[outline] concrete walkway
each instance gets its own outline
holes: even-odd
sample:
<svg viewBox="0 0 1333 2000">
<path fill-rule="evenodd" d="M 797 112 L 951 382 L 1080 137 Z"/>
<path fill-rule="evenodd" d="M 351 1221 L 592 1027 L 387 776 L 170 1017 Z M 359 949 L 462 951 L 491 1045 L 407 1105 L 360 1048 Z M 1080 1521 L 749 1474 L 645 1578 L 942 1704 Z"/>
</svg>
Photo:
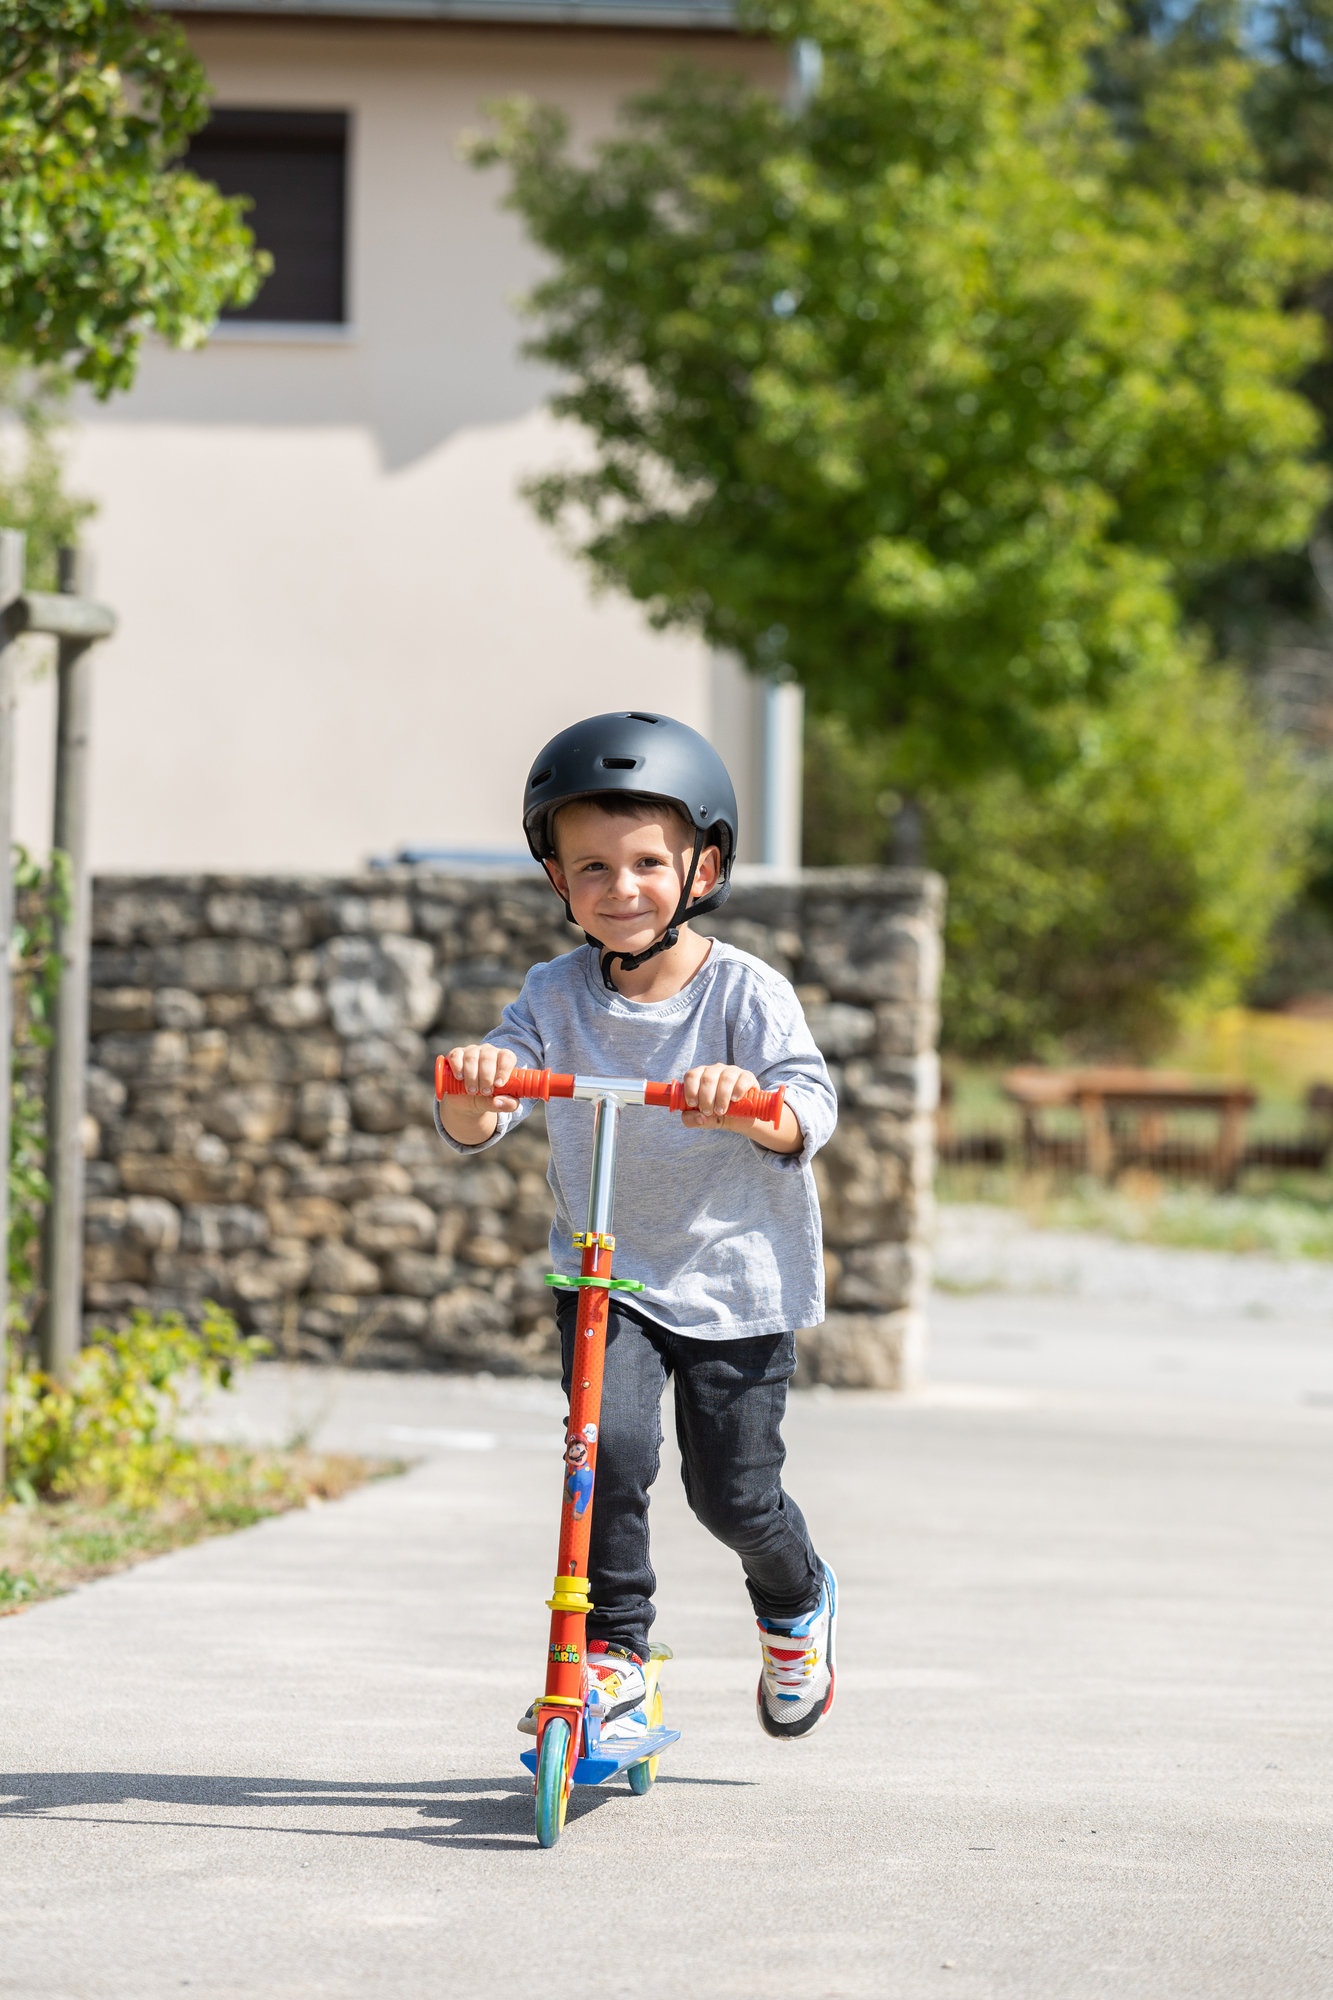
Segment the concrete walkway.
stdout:
<svg viewBox="0 0 1333 2000">
<path fill-rule="evenodd" d="M 418 1469 L 348 1499 L 171 1557 L 1 1623 L 0 1993 L 18 2000 L 381 2000 L 412 1996 L 773 1996 L 1059 2000 L 1326 2000 L 1333 1992 L 1333 1944 L 1328 1919 L 1331 1410 L 1320 1405 L 1126 1394 L 1083 1364 L 1078 1387 L 1044 1388 L 1041 1378 L 946 1383 L 919 1397 L 799 1395 L 789 1418 L 790 1481 L 844 1587 L 839 1705 L 826 1728 L 799 1747 L 770 1744 L 753 1721 L 757 1650 L 735 1562 L 691 1522 L 669 1466 L 653 1511 L 669 1716 L 685 1733 L 645 1800 L 620 1786 L 576 1794 L 563 1842 L 539 1852 L 514 1720 L 539 1683 L 556 1521 L 560 1399 L 550 1386 L 365 1375 L 342 1385 L 273 1367 L 251 1382 L 229 1422 L 274 1437 L 324 1421 L 323 1440 L 422 1454 Z M 941 1324 L 939 1371 L 961 1350 L 977 1329 Z"/>
</svg>

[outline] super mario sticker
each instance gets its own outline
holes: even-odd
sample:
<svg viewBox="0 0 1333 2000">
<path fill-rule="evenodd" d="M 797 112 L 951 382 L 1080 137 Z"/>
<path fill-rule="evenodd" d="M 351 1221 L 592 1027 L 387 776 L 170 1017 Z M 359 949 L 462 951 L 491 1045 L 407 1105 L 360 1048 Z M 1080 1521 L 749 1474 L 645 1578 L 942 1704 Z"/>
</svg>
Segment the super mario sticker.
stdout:
<svg viewBox="0 0 1333 2000">
<path fill-rule="evenodd" d="M 573 1644 L 553 1645 L 549 1649 L 549 1656 L 551 1663 L 562 1664 L 579 1664 L 581 1658 L 579 1648 Z"/>
<path fill-rule="evenodd" d="M 585 1513 L 591 1498 L 594 1480 L 594 1472 L 587 1462 L 588 1446 L 579 1438 L 573 1438 L 568 1441 L 565 1458 L 568 1470 L 564 1488 L 567 1501 L 572 1504 L 575 1518 L 579 1518 Z"/>
</svg>

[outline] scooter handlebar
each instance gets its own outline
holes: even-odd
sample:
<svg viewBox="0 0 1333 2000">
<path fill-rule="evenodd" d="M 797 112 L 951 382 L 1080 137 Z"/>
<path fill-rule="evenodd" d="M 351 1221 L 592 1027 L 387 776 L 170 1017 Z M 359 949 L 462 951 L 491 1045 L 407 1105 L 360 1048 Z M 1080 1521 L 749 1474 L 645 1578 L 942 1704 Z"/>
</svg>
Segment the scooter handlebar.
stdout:
<svg viewBox="0 0 1333 2000">
<path fill-rule="evenodd" d="M 517 1067 L 494 1094 L 515 1098 L 545 1100 L 575 1097 L 576 1076 Z M 731 1102 L 726 1115 L 771 1123 L 775 1130 L 780 1126 L 786 1087 L 781 1086 L 775 1090 L 752 1090 Z M 683 1086 L 678 1080 L 667 1083 L 645 1082 L 643 1101 L 647 1106 L 677 1111 L 687 1110 Z M 448 1096 L 468 1094 L 461 1079 L 456 1078 L 445 1054 L 436 1059 L 435 1092 L 437 1100 Z M 598 1080 L 583 1079 L 585 1086 Z"/>
</svg>

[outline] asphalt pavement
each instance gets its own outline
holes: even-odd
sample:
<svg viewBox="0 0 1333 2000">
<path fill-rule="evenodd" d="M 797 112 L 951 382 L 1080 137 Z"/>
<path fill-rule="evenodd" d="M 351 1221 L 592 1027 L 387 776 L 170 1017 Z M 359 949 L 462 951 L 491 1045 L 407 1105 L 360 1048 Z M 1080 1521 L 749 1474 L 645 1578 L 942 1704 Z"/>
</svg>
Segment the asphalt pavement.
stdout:
<svg viewBox="0 0 1333 2000">
<path fill-rule="evenodd" d="M 1089 1329 L 1087 1302 L 987 1294 L 938 1300 L 933 1386 L 911 1397 L 804 1392 L 789 1413 L 789 1480 L 842 1584 L 838 1704 L 825 1728 L 797 1746 L 769 1742 L 753 1717 L 759 1654 L 736 1561 L 693 1523 L 668 1460 L 652 1509 L 668 1719 L 684 1732 L 643 1800 L 621 1783 L 576 1794 L 560 1845 L 537 1850 L 515 1719 L 539 1687 L 557 1520 L 561 1402 L 551 1384 L 262 1368 L 210 1422 L 237 1435 L 318 1439 L 419 1460 L 407 1475 L 109 1579 L 0 1624 L 5 1752 L 0 1780 L 0 1993 L 21 2000 L 392 2000 L 411 1995 L 874 1996 L 1046 2000 L 1324 2000 L 1333 1993 L 1333 1934 L 1328 1915 L 1333 1414 L 1327 1329 L 1251 1321 L 1180 1371 L 1153 1367 L 1190 1339 L 1169 1307 L 1124 1308 Z"/>
</svg>

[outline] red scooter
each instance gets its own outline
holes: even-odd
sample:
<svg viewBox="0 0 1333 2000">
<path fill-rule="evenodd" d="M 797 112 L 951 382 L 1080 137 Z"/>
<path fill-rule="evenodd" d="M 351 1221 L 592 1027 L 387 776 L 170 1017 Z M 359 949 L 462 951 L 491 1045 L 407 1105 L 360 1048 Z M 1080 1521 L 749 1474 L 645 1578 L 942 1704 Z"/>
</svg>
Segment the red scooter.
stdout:
<svg viewBox="0 0 1333 2000">
<path fill-rule="evenodd" d="M 575 1354 L 570 1396 L 557 1571 L 548 1607 L 551 1613 L 545 1691 L 537 1706 L 537 1746 L 520 1759 L 534 1773 L 536 1830 L 539 1846 L 553 1847 L 563 1830 L 571 1785 L 599 1785 L 624 1769 L 632 1791 L 642 1796 L 655 1780 L 659 1754 L 681 1734 L 663 1727 L 660 1674 L 670 1649 L 653 1645 L 646 1667 L 648 1735 L 629 1742 L 601 1743 L 599 1713 L 587 1703 L 586 1618 L 591 1608 L 587 1573 L 610 1293 L 643 1291 L 640 1281 L 612 1277 L 614 1173 L 620 1111 L 627 1104 L 678 1111 L 687 1109 L 681 1083 L 566 1075 L 517 1068 L 496 1093 L 511 1098 L 590 1100 L 594 1107 L 592 1163 L 586 1229 L 572 1239 L 582 1254 L 580 1276 L 547 1275 L 548 1286 L 579 1292 Z M 729 1105 L 727 1115 L 780 1125 L 785 1090 L 752 1091 Z M 444 1055 L 437 1058 L 435 1122 L 442 1134 L 439 1105 L 443 1096 L 466 1094 Z"/>
</svg>

